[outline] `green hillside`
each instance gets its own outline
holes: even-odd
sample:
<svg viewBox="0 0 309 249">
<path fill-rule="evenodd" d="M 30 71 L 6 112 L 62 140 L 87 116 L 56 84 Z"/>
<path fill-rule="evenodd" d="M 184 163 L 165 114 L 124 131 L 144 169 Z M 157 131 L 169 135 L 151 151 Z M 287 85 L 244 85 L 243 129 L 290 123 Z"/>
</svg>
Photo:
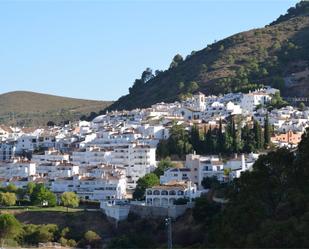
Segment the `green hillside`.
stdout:
<svg viewBox="0 0 309 249">
<path fill-rule="evenodd" d="M 309 97 L 309 70 L 305 70 L 309 65 L 309 2 L 303 1 L 288 10 L 287 14 L 281 16 L 271 24 L 259 29 L 255 29 L 237 34 L 212 44 L 201 50 L 191 54 L 184 59 L 179 54 L 175 57 L 168 70 L 156 72 L 155 77 L 150 70 L 144 72 L 141 78 L 136 80 L 128 95 L 122 97 L 107 109 L 130 109 L 138 107 L 146 107 L 161 101 L 170 102 L 200 90 L 207 94 L 215 94 L 231 92 L 246 92 L 260 85 L 269 85 L 279 88 L 285 96 L 304 96 Z"/>
<path fill-rule="evenodd" d="M 83 115 L 88 115 L 92 112 L 96 112 L 105 108 L 113 102 L 107 101 L 99 101 L 87 100 L 63 97 L 24 91 L 17 91 L 3 94 L 0 95 L 0 123 L 13 125 L 15 124 L 23 126 L 45 125 L 48 121 L 52 121 L 58 123 L 69 120 L 78 120 Z"/>
</svg>

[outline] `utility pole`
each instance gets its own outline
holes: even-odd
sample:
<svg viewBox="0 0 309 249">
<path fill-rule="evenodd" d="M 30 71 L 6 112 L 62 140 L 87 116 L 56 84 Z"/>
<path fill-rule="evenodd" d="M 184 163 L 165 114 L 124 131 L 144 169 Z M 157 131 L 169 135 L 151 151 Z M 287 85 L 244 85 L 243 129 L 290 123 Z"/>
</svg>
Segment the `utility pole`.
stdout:
<svg viewBox="0 0 309 249">
<path fill-rule="evenodd" d="M 172 237 L 172 218 L 169 217 L 165 219 L 165 225 L 167 226 L 167 230 L 168 244 L 168 249 L 172 249 L 173 248 Z"/>
</svg>

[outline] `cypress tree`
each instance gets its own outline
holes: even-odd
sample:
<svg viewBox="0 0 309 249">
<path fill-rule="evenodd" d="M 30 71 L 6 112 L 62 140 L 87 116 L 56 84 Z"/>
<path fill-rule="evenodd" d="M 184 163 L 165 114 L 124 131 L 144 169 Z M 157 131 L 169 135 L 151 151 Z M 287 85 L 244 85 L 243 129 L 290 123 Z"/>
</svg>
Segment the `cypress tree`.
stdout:
<svg viewBox="0 0 309 249">
<path fill-rule="evenodd" d="M 242 130 L 241 137 L 244 144 L 243 145 L 243 152 L 249 153 L 255 151 L 255 138 L 254 134 L 253 129 L 249 129 L 251 128 L 246 124 Z"/>
<path fill-rule="evenodd" d="M 227 125 L 226 130 L 225 128 L 225 133 L 223 134 L 224 146 L 224 151 L 227 153 L 231 153 L 233 150 L 233 140 L 232 129 L 233 131 L 232 126 L 232 122 L 229 122 Z"/>
<path fill-rule="evenodd" d="M 206 133 L 205 135 L 204 144 L 204 153 L 207 154 L 211 154 L 213 151 L 213 140 L 211 126 Z"/>
<path fill-rule="evenodd" d="M 198 127 L 195 125 L 194 125 L 191 130 L 190 135 L 190 141 L 192 145 L 194 150 L 199 154 L 202 153 L 201 143 L 200 134 Z"/>
<path fill-rule="evenodd" d="M 262 136 L 262 130 L 260 125 L 255 119 L 254 124 L 253 130 L 254 132 L 254 136 L 256 147 L 255 145 L 256 149 L 261 149 L 263 145 Z"/>
<path fill-rule="evenodd" d="M 270 131 L 271 133 L 270 128 L 268 114 L 267 114 L 264 121 L 264 148 L 267 148 L 270 144 L 271 136 Z"/>
<path fill-rule="evenodd" d="M 232 120 L 232 131 L 233 147 L 233 152 L 237 151 L 237 136 L 236 132 L 235 121 L 233 117 Z"/>
<path fill-rule="evenodd" d="M 217 148 L 218 152 L 223 152 L 224 150 L 224 137 L 222 124 L 222 120 L 220 118 L 219 124 L 218 137 Z"/>
</svg>

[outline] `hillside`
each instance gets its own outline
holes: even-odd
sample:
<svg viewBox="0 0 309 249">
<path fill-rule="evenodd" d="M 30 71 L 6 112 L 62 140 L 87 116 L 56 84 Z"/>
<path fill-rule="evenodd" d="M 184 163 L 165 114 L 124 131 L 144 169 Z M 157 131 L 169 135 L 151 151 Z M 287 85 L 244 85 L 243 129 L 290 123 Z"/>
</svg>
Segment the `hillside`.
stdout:
<svg viewBox="0 0 309 249">
<path fill-rule="evenodd" d="M 62 122 L 68 120 L 78 120 L 83 115 L 88 115 L 92 112 L 102 110 L 112 103 L 107 101 L 96 101 L 62 97 L 38 93 L 22 91 L 16 91 L 3 94 L 0 95 L 0 124 L 17 124 L 22 126 L 45 125 L 48 121 L 52 121 L 56 123 Z"/>
<path fill-rule="evenodd" d="M 306 70 L 309 65 L 309 2 L 303 1 L 288 10 L 287 14 L 281 16 L 274 22 L 262 28 L 239 33 L 210 45 L 199 51 L 194 51 L 184 59 L 179 55 L 175 56 L 174 60 L 168 70 L 156 73 L 156 76 L 152 76 L 146 81 L 137 80 L 130 89 L 130 93 L 120 98 L 107 109 L 132 109 L 138 107 L 147 107 L 154 103 L 163 101 L 168 102 L 174 101 L 187 95 L 200 91 L 206 94 L 215 94 L 231 92 L 246 92 L 260 85 L 270 85 L 279 88 L 283 95 L 292 97 L 296 96 L 309 97 L 309 70 Z"/>
</svg>

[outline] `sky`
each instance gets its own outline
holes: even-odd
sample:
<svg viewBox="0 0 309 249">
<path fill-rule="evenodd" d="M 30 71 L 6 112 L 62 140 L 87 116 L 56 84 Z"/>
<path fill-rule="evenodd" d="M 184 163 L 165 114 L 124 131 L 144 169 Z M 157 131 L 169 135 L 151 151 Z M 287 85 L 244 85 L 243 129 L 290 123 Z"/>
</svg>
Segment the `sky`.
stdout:
<svg viewBox="0 0 309 249">
<path fill-rule="evenodd" d="M 213 42 L 242 31 L 265 26 L 298 2 L 294 0 L 150 0 L 94 0 L 90 1 L 82 0 L 77 1 L 43 0 L 30 1 L 22 0 L 0 0 L 0 93 L 21 90 L 32 91 L 70 97 L 101 100 L 116 100 L 121 96 L 128 93 L 128 89 L 141 74 L 146 67 L 163 70 L 167 69 L 174 55 L 178 53 L 184 57 L 194 50 L 200 50 Z"/>
</svg>

